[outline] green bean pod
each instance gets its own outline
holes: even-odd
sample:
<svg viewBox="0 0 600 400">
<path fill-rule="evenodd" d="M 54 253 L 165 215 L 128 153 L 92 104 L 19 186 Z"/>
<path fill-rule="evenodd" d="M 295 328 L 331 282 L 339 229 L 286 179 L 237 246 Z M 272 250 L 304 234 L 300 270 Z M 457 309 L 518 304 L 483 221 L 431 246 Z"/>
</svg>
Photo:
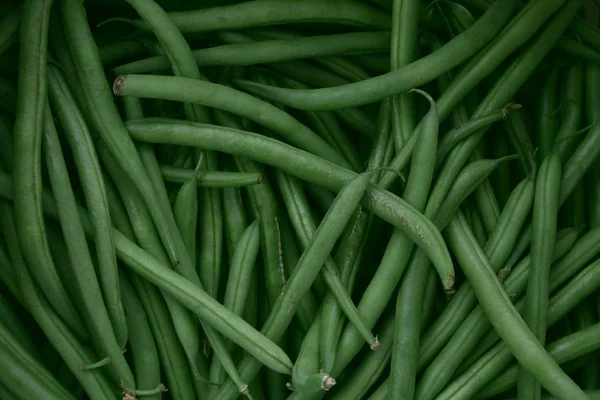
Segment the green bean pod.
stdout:
<svg viewBox="0 0 600 400">
<path fill-rule="evenodd" d="M 107 356 L 110 360 L 109 369 L 116 381 L 120 381 L 128 388 L 135 390 L 135 380 L 122 352 L 121 344 L 117 337 L 117 330 L 110 319 L 107 306 L 102 306 L 107 303 L 103 298 L 93 261 L 77 211 L 77 204 L 70 180 L 60 143 L 49 107 L 47 107 L 45 129 L 43 142 L 47 169 L 49 174 L 54 196 L 57 200 L 59 218 L 72 267 L 71 273 L 77 283 L 75 286 L 77 295 L 78 303 L 82 305 L 81 312 L 86 316 L 85 321 L 89 331 L 96 344 L 98 353 L 103 358 Z M 93 226 L 98 235 L 97 226 Z"/>
<path fill-rule="evenodd" d="M 133 358 L 133 368 L 138 389 L 144 390 L 161 389 L 161 366 L 157 349 L 147 317 L 141 302 L 130 283 L 128 278 L 121 269 L 120 274 L 122 295 L 124 306 L 127 312 L 127 320 L 129 327 L 129 344 Z M 158 393 L 148 396 L 143 397 L 147 400 L 161 400 L 160 390 Z"/>
<path fill-rule="evenodd" d="M 289 3 L 276 0 L 264 0 L 254 3 L 245 3 L 191 11 L 169 13 L 169 17 L 182 33 L 192 33 L 242 29 L 255 26 L 274 25 L 279 25 L 298 22 L 318 22 L 323 21 L 370 29 L 380 29 L 389 27 L 390 19 L 387 13 L 376 8 L 357 1 L 349 0 L 335 0 L 328 4 L 324 4 L 317 0 L 305 0 Z M 141 21 L 130 20 L 137 27 L 144 30 L 149 30 Z"/>
<path fill-rule="evenodd" d="M 254 121 L 277 133 L 294 145 L 345 167 L 349 166 L 344 159 L 322 139 L 309 129 L 285 112 L 270 104 L 247 94 L 225 86 L 187 78 L 152 75 L 125 75 L 117 78 L 114 82 L 113 90 L 116 95 L 123 96 L 164 99 L 205 105 L 234 113 Z"/>
<path fill-rule="evenodd" d="M 232 311 L 238 316 L 242 316 L 245 308 L 248 297 L 254 271 L 255 264 L 259 249 L 260 239 L 259 223 L 256 219 L 243 233 L 238 242 L 232 258 L 223 303 L 223 305 Z M 215 356 L 211 365 L 210 374 L 210 380 L 213 382 L 222 382 L 225 377 L 225 372 L 217 358 Z M 226 342 L 226 347 L 231 350 L 232 346 Z"/>
<path fill-rule="evenodd" d="M 307 249 L 317 229 L 310 212 L 310 206 L 299 181 L 288 175 L 278 171 L 277 178 L 282 195 L 297 235 L 303 248 Z M 341 280 L 337 266 L 331 257 L 328 257 L 325 262 L 321 273 L 331 292 L 335 297 L 339 305 L 350 321 L 360 333 L 364 340 L 374 349 L 379 345 L 377 340 L 363 322 L 364 318 L 356 308 Z"/>
<path fill-rule="evenodd" d="M 188 250 L 193 264 L 196 265 L 196 234 L 198 223 L 198 210 L 197 177 L 202 164 L 203 159 L 201 155 L 198 161 L 197 165 L 192 176 L 180 188 L 176 197 L 173 209 L 175 220 Z"/>
<path fill-rule="evenodd" d="M 583 392 L 557 365 L 538 342 L 536 338 L 528 329 L 500 285 L 483 252 L 476 243 L 461 214 L 450 222 L 446 233 L 451 246 L 456 249 L 455 253 L 459 259 L 467 277 L 471 282 L 483 309 L 495 328 L 521 364 L 539 380 L 545 388 L 552 393 L 565 398 L 587 398 Z"/>
<path fill-rule="evenodd" d="M 277 88 L 246 81 L 234 81 L 238 86 L 257 95 L 269 98 L 295 108 L 307 110 L 333 110 L 371 103 L 380 100 L 393 94 L 404 92 L 428 82 L 470 58 L 498 33 L 510 16 L 514 3 L 496 2 L 488 10 L 472 27 L 443 46 L 437 51 L 399 69 L 377 77 L 355 83 L 329 88 L 302 90 Z"/>
<path fill-rule="evenodd" d="M 223 216 L 225 235 L 230 262 L 240 238 L 248 226 L 247 218 L 240 189 L 233 187 L 223 188 L 221 199 L 222 199 Z M 232 166 L 228 166 L 227 168 L 234 168 L 233 163 L 231 161 Z"/>
<path fill-rule="evenodd" d="M 74 397 L 58 382 L 54 376 L 39 363 L 19 342 L 9 330 L 4 323 L 0 321 L 0 363 L 2 370 L 0 381 L 5 385 L 14 393 L 18 393 L 21 398 L 38 398 L 62 400 L 74 400 Z"/>
<path fill-rule="evenodd" d="M 18 6 L 13 9 L 10 13 L 4 17 L 0 23 L 0 54 L 4 53 L 4 52 L 16 42 L 19 34 L 21 17 L 22 6 Z"/>
<path fill-rule="evenodd" d="M 170 123 L 165 121 L 128 121 L 128 128 L 132 136 L 137 140 L 197 145 L 207 149 L 220 150 L 249 157 L 278 168 L 300 178 L 337 192 L 345 183 L 357 176 L 350 171 L 274 140 L 254 134 L 230 129 L 187 122 Z M 406 231 L 409 237 L 425 250 L 434 264 L 442 270 L 446 270 L 452 264 L 444 244 L 432 223 L 413 208 L 395 196 L 372 185 L 368 190 L 363 204 L 383 219 Z M 165 136 L 165 131 L 170 134 Z M 255 151 L 259 148 L 260 152 Z"/>
<path fill-rule="evenodd" d="M 124 347 L 127 340 L 127 325 L 121 300 L 115 253 L 111 230 L 112 225 L 108 208 L 106 192 L 103 183 L 99 160 L 95 150 L 91 135 L 82 113 L 77 106 L 76 102 L 60 72 L 53 66 L 49 66 L 48 71 L 49 99 L 50 107 L 63 128 L 63 132 L 71 149 L 88 209 L 94 226 L 97 231 L 96 250 L 98 261 L 98 271 L 100 287 L 119 346 Z"/>
<path fill-rule="evenodd" d="M 525 303 L 524 320 L 542 345 L 544 345 L 547 327 L 546 319 L 549 299 L 549 292 L 550 268 L 552 260 L 552 253 L 555 242 L 557 226 L 561 169 L 560 157 L 555 153 L 551 153 L 545 159 L 541 166 L 537 176 L 533 209 L 531 252 L 532 259 L 527 290 L 527 299 Z M 520 375 L 518 389 L 519 398 L 526 399 L 541 399 L 541 388 L 533 376 L 527 370 L 521 370 Z"/>
<path fill-rule="evenodd" d="M 248 186 L 262 183 L 262 175 L 254 173 L 247 173 L 220 171 L 200 171 L 197 173 L 193 169 L 175 167 L 166 165 L 161 165 L 160 170 L 161 174 L 165 182 L 178 183 L 185 183 L 195 176 L 194 182 L 198 186 L 210 188 L 222 188 Z"/>
<path fill-rule="evenodd" d="M 98 361 L 81 344 L 46 299 L 36 285 L 31 276 L 17 240 L 16 219 L 11 206 L 0 207 L 0 221 L 2 229 L 9 241 L 9 254 L 19 280 L 19 285 L 25 301 L 24 305 L 31 314 L 51 344 L 59 353 L 61 357 L 89 395 L 91 400 L 106 400 L 113 399 L 115 394 L 114 387 L 109 384 L 99 369 L 83 371 L 81 365 L 89 364 Z"/>
<path fill-rule="evenodd" d="M 24 4 L 21 15 L 20 46 L 19 94 L 16 104 L 16 114 L 13 138 L 14 159 L 13 176 L 15 181 L 14 192 L 17 200 L 15 204 L 15 214 L 17 221 L 17 230 L 27 263 L 32 269 L 32 276 L 37 281 L 48 300 L 66 322 L 78 338 L 85 338 L 86 334 L 82 328 L 83 324 L 68 296 L 64 287 L 57 274 L 55 266 L 51 258 L 43 222 L 40 196 L 42 187 L 41 164 L 41 144 L 43 132 L 45 107 L 47 99 L 46 61 L 47 53 L 47 38 L 50 10 L 53 2 L 39 2 L 32 0 Z"/>
</svg>

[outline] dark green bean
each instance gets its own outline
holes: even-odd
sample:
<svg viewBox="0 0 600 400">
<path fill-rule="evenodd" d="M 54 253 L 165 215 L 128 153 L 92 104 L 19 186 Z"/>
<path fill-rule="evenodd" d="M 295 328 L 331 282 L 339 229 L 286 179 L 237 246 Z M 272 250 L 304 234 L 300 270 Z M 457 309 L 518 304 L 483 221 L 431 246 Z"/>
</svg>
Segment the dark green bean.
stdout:
<svg viewBox="0 0 600 400">
<path fill-rule="evenodd" d="M 79 339 L 87 335 L 82 328 L 83 324 L 68 296 L 63 285 L 58 276 L 50 254 L 41 211 L 41 143 L 43 132 L 45 106 L 47 98 L 46 75 L 47 35 L 50 10 L 53 2 L 38 3 L 32 0 L 24 4 L 21 21 L 20 46 L 19 94 L 16 104 L 16 116 L 14 130 L 14 155 L 13 174 L 15 181 L 15 208 L 18 232 L 25 257 L 35 279 L 50 302 Z"/>
<path fill-rule="evenodd" d="M 341 86 L 330 88 L 306 90 L 295 90 L 270 87 L 247 81 L 236 81 L 239 86 L 261 96 L 265 96 L 298 109 L 319 110 L 328 110 L 345 108 L 370 103 L 376 101 L 393 94 L 403 92 L 428 82 L 443 73 L 453 68 L 472 56 L 497 34 L 507 21 L 514 3 L 496 2 L 476 23 L 472 28 L 452 40 L 437 51 L 417 61 L 395 71 L 363 81 Z"/>
<path fill-rule="evenodd" d="M 579 58 L 585 61 L 597 62 L 600 61 L 600 54 L 598 50 L 585 44 L 580 41 L 567 37 L 563 37 L 556 44 L 555 48 L 560 51 L 567 55 Z"/>
<path fill-rule="evenodd" d="M 193 264 L 196 265 L 196 258 L 197 248 L 196 233 L 198 225 L 198 206 L 197 177 L 203 161 L 203 153 L 199 158 L 197 165 L 191 176 L 183 184 L 179 189 L 173 205 L 173 211 L 176 222 L 190 256 Z"/>
<path fill-rule="evenodd" d="M 62 400 L 74 400 L 74 398 L 56 379 L 51 373 L 47 370 L 23 347 L 2 321 L 0 323 L 0 355 L 1 359 L 0 366 L 2 369 L 0 381 L 5 385 L 14 393 L 18 393 L 21 398 L 38 398 Z"/>
<path fill-rule="evenodd" d="M 98 46 L 98 51 L 100 59 L 103 65 L 107 66 L 122 62 L 133 57 L 138 57 L 147 54 L 147 48 L 141 40 L 137 40 L 127 40 L 119 41 Z M 167 59 L 165 69 L 169 69 L 169 64 Z"/>
<path fill-rule="evenodd" d="M 84 119 L 84 115 L 76 105 L 76 101 L 70 92 L 65 80 L 55 66 L 49 66 L 48 70 L 49 102 L 52 110 L 62 127 L 73 156 L 86 203 L 95 228 L 97 232 L 96 251 L 98 262 L 98 272 L 100 286 L 108 314 L 110 318 L 118 344 L 123 348 L 127 340 L 127 325 L 121 301 L 115 251 L 111 234 L 111 221 L 107 203 L 106 193 L 103 184 L 99 160 L 93 146 L 91 134 Z M 52 128 L 47 121 L 46 130 Z M 128 387 L 130 382 L 124 381 Z M 91 301 L 95 303 L 98 299 Z"/>
<path fill-rule="evenodd" d="M 558 64 L 551 69 L 550 75 L 544 81 L 541 95 L 539 97 L 536 115 L 536 142 L 538 145 L 538 160 L 543 160 L 551 151 L 555 141 L 556 134 L 558 130 L 558 122 L 554 113 L 557 108 L 557 86 L 559 71 Z"/>
<path fill-rule="evenodd" d="M 124 272 L 121 269 L 120 275 L 122 295 L 124 306 L 127 312 L 127 321 L 129 328 L 129 344 L 133 359 L 133 366 L 137 387 L 143 390 L 147 390 L 159 388 L 161 384 L 160 363 L 156 344 L 152 334 L 146 314 L 138 297 Z M 143 396 L 147 400 L 161 400 L 160 392 L 149 396 Z"/>
<path fill-rule="evenodd" d="M 596 63 L 587 63 L 585 67 L 585 79 L 586 85 L 584 105 L 585 104 L 585 117 L 586 124 L 591 124 L 596 122 L 600 116 L 599 109 L 600 105 L 598 101 L 599 98 L 596 91 L 592 89 L 599 81 L 600 75 L 600 69 Z M 598 201 L 600 194 L 600 185 L 598 184 L 600 171 L 600 161 L 596 160 L 594 166 L 590 170 L 589 175 L 590 179 L 586 185 L 588 189 L 590 198 L 588 206 L 589 223 L 592 227 L 600 223 L 600 202 Z"/>
<path fill-rule="evenodd" d="M 43 143 L 47 169 L 49 175 L 54 196 L 57 200 L 59 217 L 72 268 L 69 274 L 78 282 L 75 286 L 79 301 L 82 305 L 81 312 L 88 317 L 85 320 L 88 331 L 99 347 L 98 354 L 110 359 L 109 370 L 113 373 L 116 380 L 121 382 L 129 389 L 135 390 L 135 381 L 132 373 L 123 355 L 121 346 L 125 346 L 126 338 L 118 338 L 117 330 L 109 317 L 108 307 L 103 307 L 107 300 L 103 298 L 99 280 L 96 276 L 96 271 L 80 220 L 77 211 L 77 204 L 70 180 L 60 143 L 49 107 L 47 107 Z M 97 226 L 93 226 L 97 235 Z M 123 343 L 119 343 L 119 339 L 123 339 Z M 124 331 L 125 335 L 127 331 L 126 325 Z"/>
<path fill-rule="evenodd" d="M 17 38 L 19 33 L 22 6 L 17 7 L 5 16 L 0 23 L 0 54 L 4 53 L 7 49 L 17 42 Z"/>
<path fill-rule="evenodd" d="M 406 266 L 407 257 L 394 267 L 400 270 L 407 268 L 406 275 L 400 286 L 396 302 L 394 337 L 392 353 L 390 383 L 390 392 L 393 397 L 401 394 L 410 398 L 414 392 L 416 377 L 416 368 L 419 344 L 419 334 L 423 295 L 429 274 L 429 268 L 421 268 L 420 262 L 416 261 L 421 257 L 426 257 L 422 251 L 413 252 L 412 261 Z M 439 123 L 436 104 L 428 94 L 418 91 L 427 98 L 431 107 L 420 125 L 419 139 L 412 156 L 410 173 L 403 196 L 406 201 L 421 212 L 425 210 L 427 202 L 427 197 L 433 178 L 439 129 Z M 396 229 L 387 246 L 397 246 L 401 252 L 411 253 L 413 244 L 400 230 Z M 453 292 L 454 276 L 448 276 L 448 281 L 442 280 L 444 290 L 449 293 Z M 400 277 L 399 273 L 395 277 L 396 283 Z M 399 239 L 394 240 L 394 235 L 400 235 Z M 386 298 L 382 296 L 383 300 L 387 302 Z"/>
<path fill-rule="evenodd" d="M 0 321 L 10 332 L 24 349 L 33 357 L 39 361 L 39 356 L 38 351 L 34 345 L 32 337 L 23 323 L 16 314 L 20 310 L 12 305 L 2 294 L 0 294 Z M 6 262 L 10 263 L 7 254 L 2 254 L 2 256 L 7 258 Z M 4 253 L 6 249 L 1 249 L 2 253 Z M 6 265 L 11 267 L 12 270 L 12 265 Z"/>
<path fill-rule="evenodd" d="M 221 188 L 245 186 L 260 184 L 262 180 L 261 174 L 251 173 L 228 172 L 222 171 L 200 171 L 196 176 L 197 186 L 215 188 Z M 163 178 L 166 182 L 179 183 L 183 183 L 189 180 L 194 174 L 194 170 L 185 168 L 178 168 L 167 165 L 163 165 L 159 168 Z"/>
<path fill-rule="evenodd" d="M 290 2 L 284 2 L 276 0 L 264 0 L 254 3 L 247 3 L 190 11 L 168 13 L 170 17 L 182 33 L 193 33 L 240 29 L 255 26 L 278 25 L 301 22 L 317 22 L 333 23 L 364 28 L 386 29 L 390 26 L 390 15 L 378 9 L 357 1 L 349 0 L 334 0 L 325 4 L 317 0 L 305 0 Z M 131 20 L 139 29 L 149 30 L 141 21 Z"/>
<path fill-rule="evenodd" d="M 230 261 L 239 240 L 248 225 L 247 218 L 240 189 L 236 187 L 228 187 L 223 188 L 222 197 L 223 216 L 225 231 L 225 235 L 227 242 L 227 247 Z M 229 161 L 225 168 L 233 170 L 234 166 L 233 161 Z"/>
<path fill-rule="evenodd" d="M 56 349 L 71 371 L 89 394 L 91 400 L 107 400 L 115 398 L 112 388 L 99 369 L 83 371 L 80 366 L 98 361 L 84 348 L 61 318 L 52 307 L 37 287 L 31 276 L 17 240 L 16 220 L 12 206 L 0 208 L 0 221 L 2 225 L 2 230 L 10 241 L 8 250 L 19 281 L 19 286 L 22 292 L 25 303 L 23 304 L 31 314 L 51 344 Z"/>
<path fill-rule="evenodd" d="M 578 38 L 588 45 L 592 47 L 595 51 L 600 51 L 600 47 L 598 44 L 598 40 L 600 40 L 600 32 L 597 27 L 580 17 L 576 17 L 569 28 L 570 32 L 574 34 Z"/>
<path fill-rule="evenodd" d="M 386 31 L 380 32 L 359 32 L 303 37 L 288 39 L 279 39 L 256 42 L 227 44 L 193 51 L 194 58 L 198 66 L 239 66 L 261 64 L 342 54 L 361 54 L 381 51 L 389 48 L 390 34 Z M 116 75 L 150 73 L 169 69 L 170 65 L 167 56 L 159 56 L 135 61 L 117 67 L 112 70 Z"/>
</svg>

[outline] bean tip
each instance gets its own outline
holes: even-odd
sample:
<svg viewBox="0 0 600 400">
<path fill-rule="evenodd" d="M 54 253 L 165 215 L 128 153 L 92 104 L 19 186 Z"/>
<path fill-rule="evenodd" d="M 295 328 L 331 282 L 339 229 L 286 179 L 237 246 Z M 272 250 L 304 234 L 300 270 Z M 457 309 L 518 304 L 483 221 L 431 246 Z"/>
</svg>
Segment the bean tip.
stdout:
<svg viewBox="0 0 600 400">
<path fill-rule="evenodd" d="M 336 380 L 330 376 L 329 375 L 325 375 L 322 380 L 321 383 L 321 387 L 324 391 L 328 391 L 329 390 L 334 386 L 336 385 Z"/>
<path fill-rule="evenodd" d="M 121 95 L 124 89 L 125 83 L 127 77 L 126 75 L 122 75 L 117 77 L 114 81 L 113 86 L 113 93 L 116 95 Z"/>
<path fill-rule="evenodd" d="M 379 341 L 377 337 L 375 337 L 375 341 L 371 344 L 370 349 L 375 351 L 380 349 L 381 347 L 380 341 Z"/>
<path fill-rule="evenodd" d="M 259 173 L 256 180 L 257 184 L 261 184 L 262 182 L 262 175 L 260 174 Z"/>
</svg>

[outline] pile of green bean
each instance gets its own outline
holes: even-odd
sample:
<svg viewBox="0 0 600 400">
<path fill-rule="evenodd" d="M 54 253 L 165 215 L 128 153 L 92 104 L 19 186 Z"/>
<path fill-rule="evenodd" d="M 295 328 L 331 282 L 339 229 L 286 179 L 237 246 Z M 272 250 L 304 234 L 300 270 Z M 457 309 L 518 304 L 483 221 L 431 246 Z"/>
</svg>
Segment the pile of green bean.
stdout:
<svg viewBox="0 0 600 400">
<path fill-rule="evenodd" d="M 132 0 L 0 0 L 0 400 L 175 400 L 248 398 L 258 400 L 339 400 L 600 399 L 600 122 L 600 2 L 577 0 L 307 0 L 202 1 Z"/>
</svg>

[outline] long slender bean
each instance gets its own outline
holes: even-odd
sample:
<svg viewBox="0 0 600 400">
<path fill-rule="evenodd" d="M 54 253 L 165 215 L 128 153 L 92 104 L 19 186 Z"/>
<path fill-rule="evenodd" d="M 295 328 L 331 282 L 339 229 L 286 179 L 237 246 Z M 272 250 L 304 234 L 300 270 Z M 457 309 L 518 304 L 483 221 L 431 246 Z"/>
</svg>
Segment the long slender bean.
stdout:
<svg viewBox="0 0 600 400">
<path fill-rule="evenodd" d="M 222 188 L 245 186 L 260 184 L 262 180 L 262 175 L 254 173 L 247 173 L 220 171 L 200 171 L 196 175 L 196 184 L 201 187 Z M 183 183 L 190 179 L 194 175 L 194 170 L 185 168 L 179 168 L 163 164 L 160 168 L 161 175 L 166 182 L 179 183 Z"/>
<path fill-rule="evenodd" d="M 514 5 L 513 1 L 509 4 L 503 1 L 494 3 L 478 21 L 472 27 L 443 46 L 437 51 L 402 68 L 368 80 L 331 88 L 304 90 L 298 90 L 270 87 L 247 81 L 235 81 L 239 86 L 255 94 L 267 97 L 298 109 L 317 110 L 331 110 L 371 103 L 393 94 L 406 91 L 435 79 L 439 75 L 453 68 L 469 58 L 479 50 L 497 34 L 507 21 Z"/>
</svg>

